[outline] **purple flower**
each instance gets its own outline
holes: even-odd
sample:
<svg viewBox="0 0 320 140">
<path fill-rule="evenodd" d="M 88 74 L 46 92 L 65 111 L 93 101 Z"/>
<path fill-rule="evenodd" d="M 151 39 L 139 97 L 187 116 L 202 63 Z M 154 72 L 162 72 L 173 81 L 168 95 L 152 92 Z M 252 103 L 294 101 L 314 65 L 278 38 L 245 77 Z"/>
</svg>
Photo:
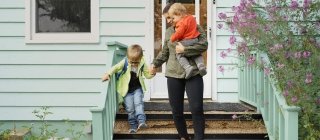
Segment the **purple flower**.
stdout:
<svg viewBox="0 0 320 140">
<path fill-rule="evenodd" d="M 292 10 L 296 10 L 297 9 L 299 5 L 297 1 L 296 0 L 292 0 L 290 6 L 291 11 Z"/>
<path fill-rule="evenodd" d="M 271 27 L 268 25 L 267 24 L 264 28 L 264 31 L 267 31 L 265 32 L 270 31 Z"/>
<path fill-rule="evenodd" d="M 223 20 L 227 18 L 226 14 L 224 13 L 219 13 L 218 15 L 219 19 Z"/>
<path fill-rule="evenodd" d="M 312 0 L 304 0 L 303 5 L 304 10 L 307 10 L 310 6 L 312 2 Z"/>
<path fill-rule="evenodd" d="M 233 18 L 233 22 L 236 23 L 240 22 L 239 21 L 239 19 L 238 15 L 235 15 Z"/>
<path fill-rule="evenodd" d="M 232 45 L 234 45 L 236 41 L 236 39 L 234 35 L 232 35 L 229 40 L 229 43 Z"/>
<path fill-rule="evenodd" d="M 220 53 L 220 57 L 224 58 L 228 55 L 223 51 L 221 52 Z"/>
<path fill-rule="evenodd" d="M 248 64 L 251 65 L 256 61 L 254 60 L 256 60 L 254 56 L 250 56 L 247 61 Z"/>
<path fill-rule="evenodd" d="M 231 53 L 232 49 L 230 48 L 228 48 L 227 51 L 227 53 Z"/>
<path fill-rule="evenodd" d="M 288 81 L 287 84 L 287 86 L 290 90 L 293 86 L 293 85 L 292 81 Z"/>
<path fill-rule="evenodd" d="M 309 58 L 307 57 L 311 56 L 311 52 L 307 51 L 304 51 L 303 53 L 303 57 L 305 58 Z"/>
<path fill-rule="evenodd" d="M 265 67 L 264 69 L 264 73 L 265 75 L 269 75 L 271 70 L 270 68 Z"/>
<path fill-rule="evenodd" d="M 286 97 L 289 95 L 289 91 L 287 90 L 286 89 L 283 93 L 283 96 Z"/>
<path fill-rule="evenodd" d="M 233 120 L 237 119 L 239 117 L 235 114 L 233 114 L 232 117 Z"/>
<path fill-rule="evenodd" d="M 249 51 L 249 50 L 246 43 L 244 42 L 243 41 L 240 45 L 240 46 L 237 47 L 237 50 L 239 54 L 246 53 Z"/>
<path fill-rule="evenodd" d="M 224 69 L 225 70 L 223 66 L 219 65 L 221 66 L 218 66 L 218 71 L 222 73 L 224 73 Z"/>
<path fill-rule="evenodd" d="M 286 65 L 279 63 L 277 63 L 277 67 L 280 69 L 281 69 Z"/>
<path fill-rule="evenodd" d="M 308 84 L 312 82 L 312 73 L 307 73 L 306 76 L 305 83 Z"/>
<path fill-rule="evenodd" d="M 221 29 L 223 26 L 223 24 L 218 24 L 217 27 L 219 29 Z"/>
<path fill-rule="evenodd" d="M 291 99 L 292 102 L 294 103 L 298 102 L 298 97 L 297 96 L 293 96 Z"/>
<path fill-rule="evenodd" d="M 294 57 L 298 59 L 301 58 L 302 54 L 301 56 L 301 52 L 296 52 L 294 55 Z"/>
</svg>

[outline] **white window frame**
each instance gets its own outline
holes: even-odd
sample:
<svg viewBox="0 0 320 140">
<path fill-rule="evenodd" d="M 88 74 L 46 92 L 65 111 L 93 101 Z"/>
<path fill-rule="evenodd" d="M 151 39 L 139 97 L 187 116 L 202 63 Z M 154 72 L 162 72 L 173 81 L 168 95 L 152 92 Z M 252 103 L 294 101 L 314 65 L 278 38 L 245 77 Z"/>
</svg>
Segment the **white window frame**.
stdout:
<svg viewBox="0 0 320 140">
<path fill-rule="evenodd" d="M 26 24 L 25 25 L 25 39 L 26 43 L 98 43 L 99 41 L 99 28 L 100 30 L 99 23 L 99 0 L 91 0 L 91 32 L 85 33 L 69 33 L 71 32 L 63 33 L 36 33 L 36 19 L 36 9 L 35 0 L 27 0 L 25 3 L 25 11 L 26 9 L 25 20 Z"/>
</svg>

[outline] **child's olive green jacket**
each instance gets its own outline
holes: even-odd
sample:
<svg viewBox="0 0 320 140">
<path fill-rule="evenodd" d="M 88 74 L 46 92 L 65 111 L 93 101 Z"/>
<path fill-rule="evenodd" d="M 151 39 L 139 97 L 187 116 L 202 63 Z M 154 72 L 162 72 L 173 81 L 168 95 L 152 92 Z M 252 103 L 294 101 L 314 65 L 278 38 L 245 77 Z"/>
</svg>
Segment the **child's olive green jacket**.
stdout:
<svg viewBox="0 0 320 140">
<path fill-rule="evenodd" d="M 131 77 L 130 70 L 131 72 L 131 66 L 129 62 L 128 60 L 128 62 L 127 69 L 125 73 L 121 75 L 117 81 L 116 82 L 116 88 L 119 95 L 121 95 L 121 97 L 125 97 L 127 93 L 129 88 L 129 84 Z M 155 75 L 152 75 L 149 73 L 148 66 L 145 62 L 145 61 L 144 57 L 142 57 L 138 66 L 138 69 L 137 76 L 139 76 L 139 80 L 143 91 L 144 93 L 146 91 L 146 87 L 144 81 L 144 77 L 148 79 L 152 78 Z M 125 63 L 125 59 L 124 59 L 115 65 L 107 72 L 110 76 L 116 73 L 121 72 L 123 68 Z M 121 102 L 120 100 L 119 102 Z"/>
</svg>

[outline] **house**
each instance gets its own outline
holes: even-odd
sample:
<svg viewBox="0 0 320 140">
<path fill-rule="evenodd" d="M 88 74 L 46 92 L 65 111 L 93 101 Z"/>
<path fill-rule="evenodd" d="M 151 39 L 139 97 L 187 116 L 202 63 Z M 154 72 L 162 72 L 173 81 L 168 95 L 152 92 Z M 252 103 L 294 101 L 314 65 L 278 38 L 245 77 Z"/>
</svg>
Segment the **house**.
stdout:
<svg viewBox="0 0 320 140">
<path fill-rule="evenodd" d="M 108 48 L 106 43 L 116 41 L 126 45 L 139 44 L 143 47 L 147 61 L 151 62 L 155 55 L 161 48 L 161 44 L 165 28 L 165 21 L 161 14 L 161 9 L 166 4 L 166 0 L 77 0 L 78 5 L 74 5 L 73 1 L 43 0 L 1 0 L 0 10 L 0 120 L 4 127 L 12 128 L 13 122 L 21 126 L 27 124 L 31 120 L 39 120 L 32 112 L 46 105 L 52 113 L 45 118 L 50 121 L 60 123 L 62 119 L 68 119 L 72 121 L 81 122 L 92 119 L 91 108 L 104 104 L 101 93 L 104 89 L 104 83 L 99 79 L 106 70 L 106 64 L 111 64 L 111 57 L 107 56 Z M 217 13 L 230 10 L 233 5 L 240 0 L 231 0 L 225 1 L 217 0 L 194 0 L 181 0 L 195 17 L 200 25 L 207 31 L 209 46 L 205 56 L 208 69 L 208 74 L 204 77 L 205 87 L 204 97 L 217 102 L 239 102 L 238 71 L 230 69 L 237 67 L 238 59 L 231 57 L 221 58 L 219 53 L 233 47 L 229 44 L 230 32 L 216 29 L 217 24 L 221 22 L 217 17 Z M 160 71 L 155 78 L 147 81 L 148 91 L 145 95 L 145 101 L 162 98 L 167 99 L 164 72 Z M 222 65 L 226 68 L 224 73 L 218 72 L 217 68 Z"/>
</svg>

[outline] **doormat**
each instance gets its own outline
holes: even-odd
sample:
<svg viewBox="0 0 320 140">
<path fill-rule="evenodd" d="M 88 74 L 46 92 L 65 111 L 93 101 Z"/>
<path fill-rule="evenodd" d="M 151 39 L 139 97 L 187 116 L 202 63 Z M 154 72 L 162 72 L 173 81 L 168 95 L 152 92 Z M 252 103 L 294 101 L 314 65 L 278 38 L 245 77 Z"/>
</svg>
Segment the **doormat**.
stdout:
<svg viewBox="0 0 320 140">
<path fill-rule="evenodd" d="M 226 103 L 208 102 L 204 102 L 204 107 L 203 105 L 204 111 L 216 111 L 235 112 L 242 112 L 247 111 L 249 112 L 254 111 L 254 108 L 248 106 L 240 103 Z M 146 102 L 144 103 L 146 112 L 147 111 L 171 111 L 171 106 L 170 108 L 169 102 L 154 102 L 150 101 L 152 102 Z M 189 107 L 189 103 L 185 102 L 184 105 L 184 111 L 186 112 L 190 112 Z"/>
</svg>

